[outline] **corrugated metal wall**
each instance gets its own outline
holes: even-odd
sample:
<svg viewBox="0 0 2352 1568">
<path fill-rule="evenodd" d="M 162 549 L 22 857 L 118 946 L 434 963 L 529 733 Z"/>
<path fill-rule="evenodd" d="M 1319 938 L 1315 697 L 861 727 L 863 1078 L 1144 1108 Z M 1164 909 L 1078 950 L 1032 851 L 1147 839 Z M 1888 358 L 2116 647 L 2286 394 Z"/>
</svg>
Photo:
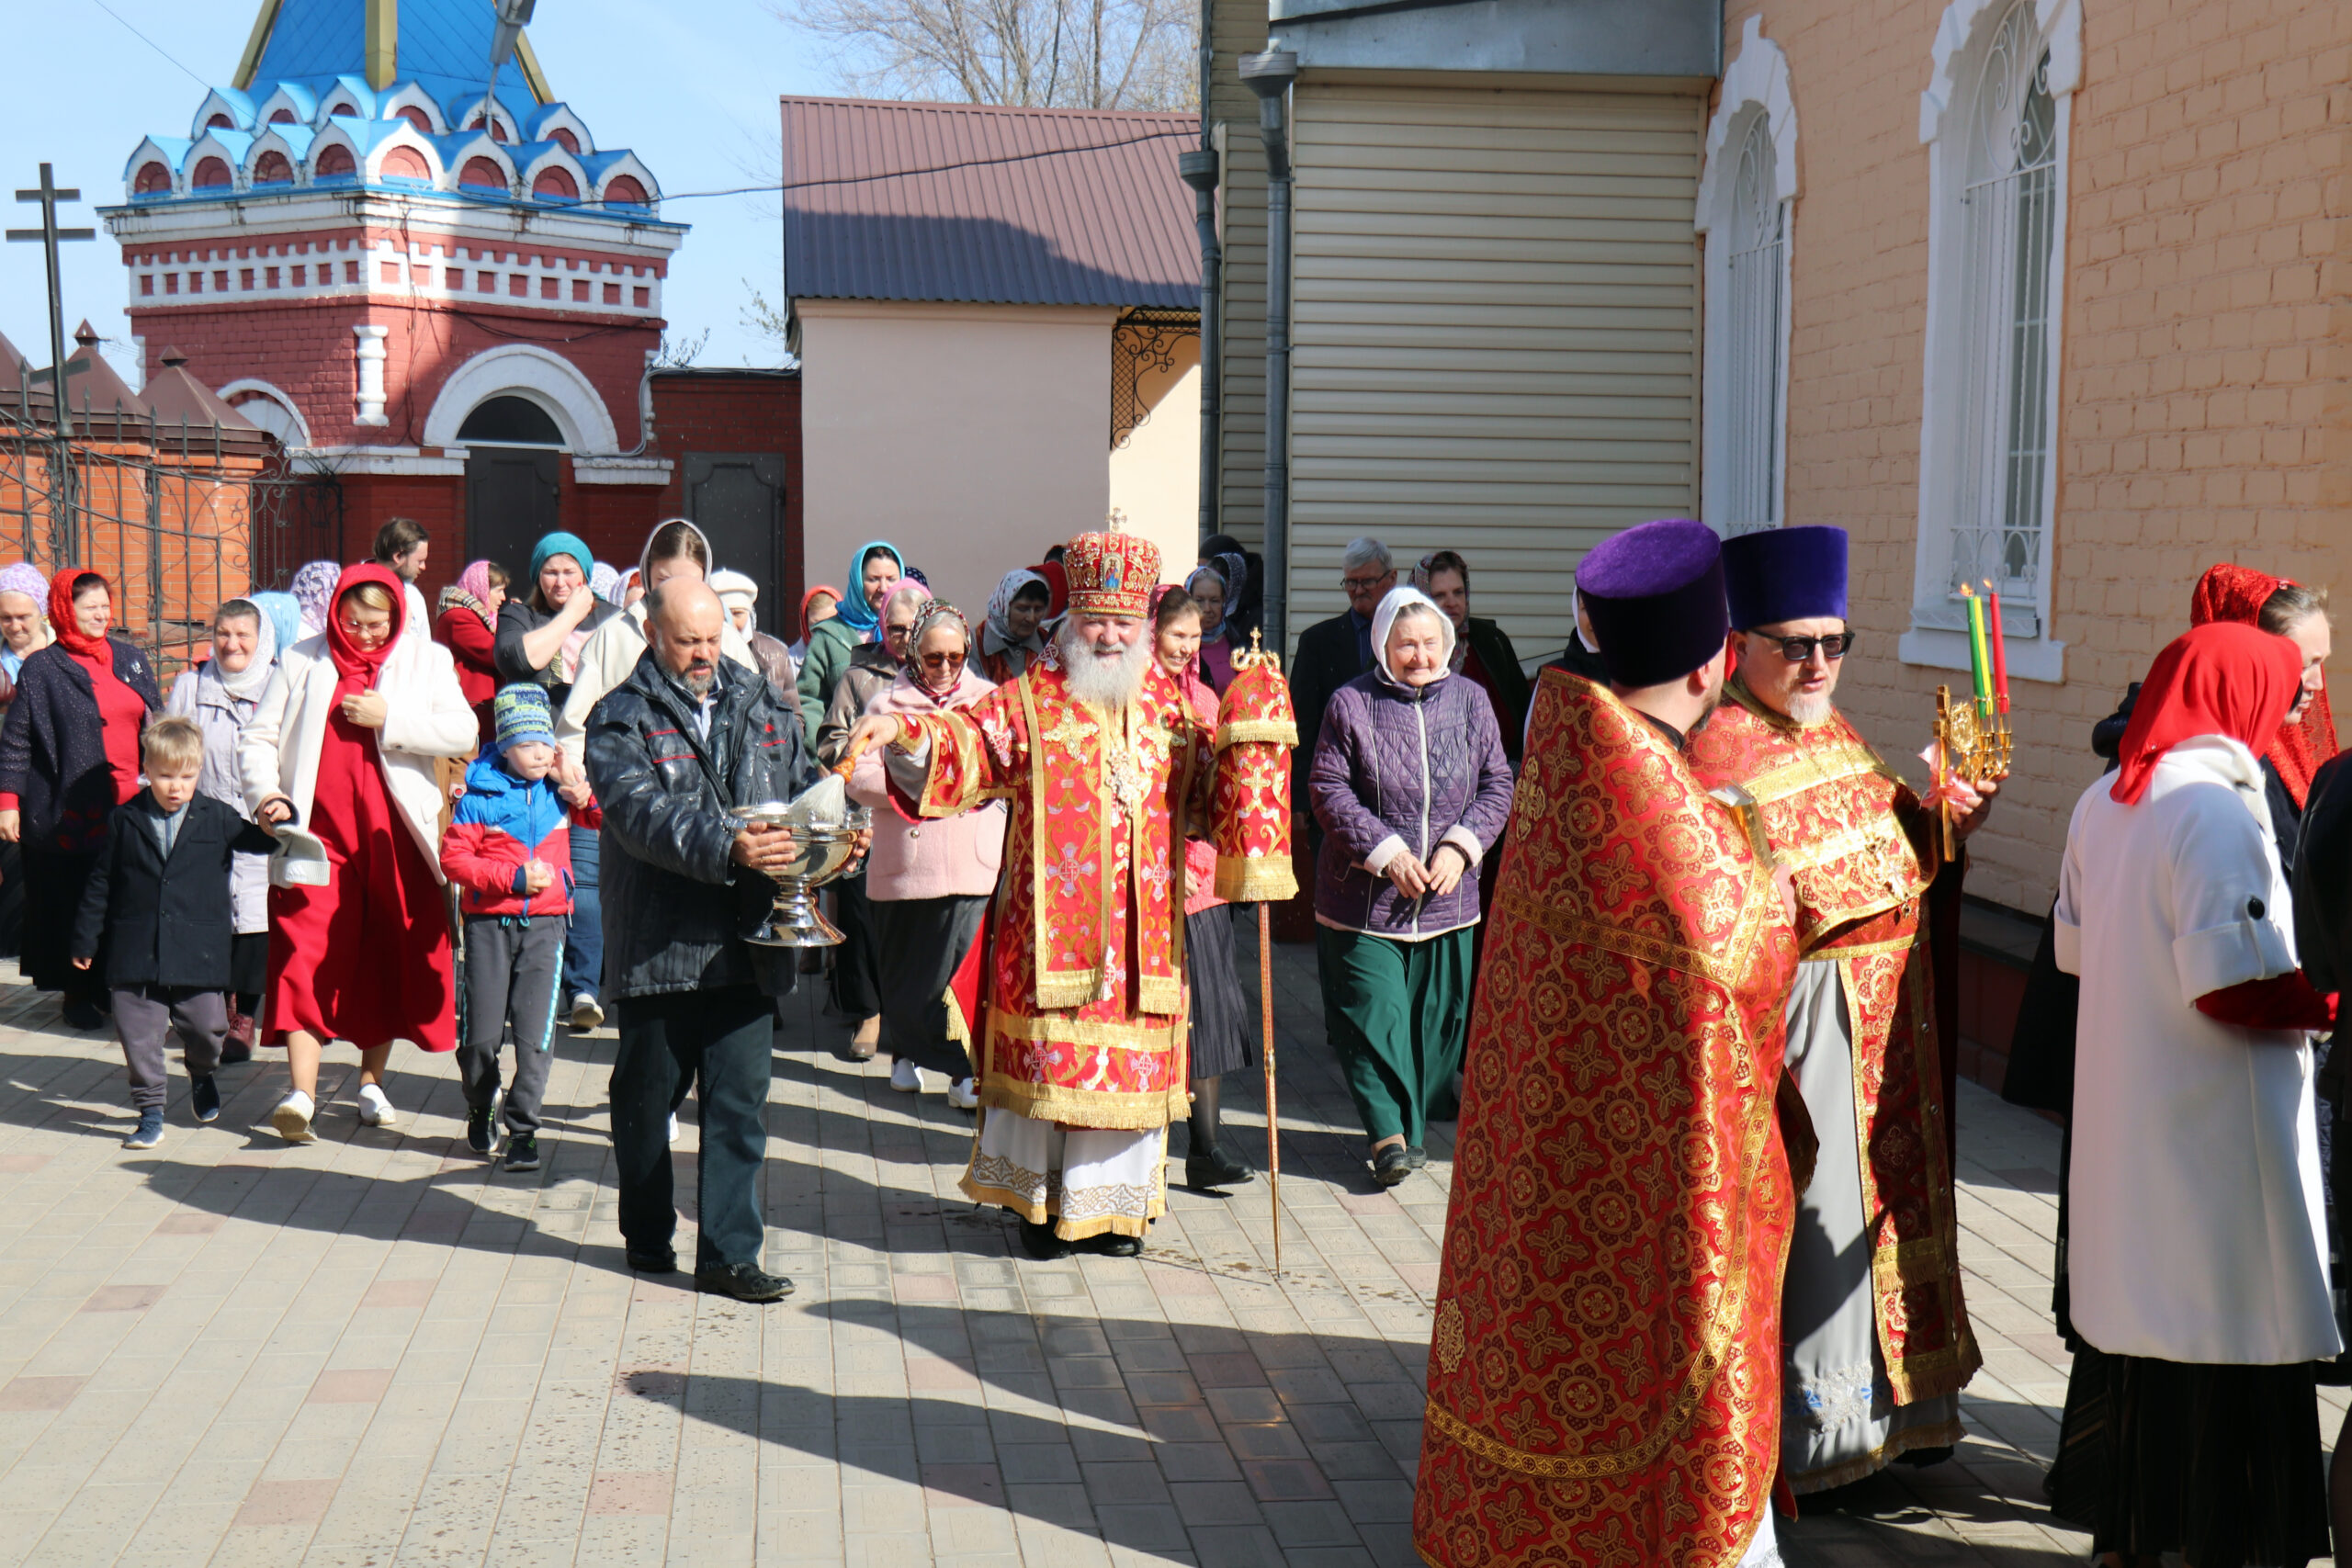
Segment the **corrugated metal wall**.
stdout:
<svg viewBox="0 0 2352 1568">
<path fill-rule="evenodd" d="M 1471 562 L 1474 613 L 1500 620 L 1523 658 L 1549 657 L 1570 631 L 1572 571 L 1586 549 L 1611 532 L 1654 516 L 1695 515 L 1698 463 L 1700 268 L 1692 228 L 1705 100 L 1693 95 L 1341 85 L 1306 77 L 1295 88 L 1295 284 L 1292 407 L 1292 632 L 1341 610 L 1340 558 L 1347 539 L 1368 532 L 1385 540 L 1404 567 L 1426 550 L 1452 547 Z"/>
</svg>

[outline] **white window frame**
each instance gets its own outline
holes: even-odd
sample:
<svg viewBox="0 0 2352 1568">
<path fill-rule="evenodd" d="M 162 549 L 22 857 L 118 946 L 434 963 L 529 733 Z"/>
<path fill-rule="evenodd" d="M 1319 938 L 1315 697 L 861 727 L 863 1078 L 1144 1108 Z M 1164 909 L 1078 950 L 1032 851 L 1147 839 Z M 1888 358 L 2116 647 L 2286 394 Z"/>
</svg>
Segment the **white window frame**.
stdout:
<svg viewBox="0 0 2352 1568">
<path fill-rule="evenodd" d="M 2054 183 L 2042 396 L 2048 422 L 2041 476 L 2039 550 L 2029 590 L 2004 592 L 2003 619 L 2008 671 L 2021 680 L 2063 682 L 2065 645 L 2052 635 L 2063 407 L 2060 400 L 2073 94 L 2082 80 L 2080 0 L 1951 0 L 1936 33 L 1930 85 L 1921 94 L 1920 138 L 1928 152 L 1929 205 L 1928 304 L 1924 352 L 1917 552 L 1910 629 L 1900 639 L 1899 655 L 1905 663 L 1956 671 L 1970 667 L 1964 606 L 1951 588 L 1959 514 L 1972 467 L 1981 480 L 1988 457 L 1972 444 L 1970 355 L 1978 352 L 1971 309 L 1974 288 L 1964 196 L 1977 173 L 1971 163 L 1982 118 L 1988 56 L 2014 10 L 2027 37 L 2028 73 L 2046 52 L 2049 62 L 2042 82 L 2053 107 Z"/>
<path fill-rule="evenodd" d="M 1745 20 L 1739 54 L 1728 64 L 1706 133 L 1704 161 L 1694 215 L 1696 232 L 1709 237 L 1703 258 L 1704 320 L 1702 333 L 1701 514 L 1720 535 L 1780 525 L 1785 518 L 1794 203 L 1798 193 L 1797 128 L 1785 52 L 1761 35 L 1761 17 L 1753 14 Z M 1772 407 L 1765 412 L 1770 446 L 1770 516 L 1732 517 L 1732 481 L 1743 437 L 1754 438 L 1743 426 L 1759 417 L 1732 394 L 1736 338 L 1730 265 L 1742 153 L 1759 124 L 1771 150 L 1772 196 L 1778 208 L 1781 235 L 1778 321 L 1771 329 L 1774 359 Z"/>
</svg>

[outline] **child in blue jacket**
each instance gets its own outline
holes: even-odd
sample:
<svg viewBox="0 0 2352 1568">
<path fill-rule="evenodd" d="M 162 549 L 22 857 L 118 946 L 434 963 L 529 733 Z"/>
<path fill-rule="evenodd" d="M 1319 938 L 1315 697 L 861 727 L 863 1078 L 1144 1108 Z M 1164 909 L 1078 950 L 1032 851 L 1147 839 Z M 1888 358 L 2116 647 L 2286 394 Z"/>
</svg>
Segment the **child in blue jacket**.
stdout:
<svg viewBox="0 0 2352 1568">
<path fill-rule="evenodd" d="M 465 1011 L 458 1059 L 468 1106 L 468 1142 L 476 1154 L 490 1154 L 500 1085 L 499 1056 L 503 1029 L 511 1022 L 517 1057 L 503 1109 L 509 1137 L 503 1170 L 529 1171 L 539 1168 L 537 1132 L 549 1066 L 566 932 L 574 906 L 568 829 L 600 827 L 601 816 L 584 783 L 559 787 L 549 775 L 558 759 L 547 692 L 537 684 L 516 683 L 503 688 L 493 698 L 494 741 L 466 773 L 465 791 L 441 844 L 442 869 L 460 892 L 464 933 L 462 973 Z"/>
</svg>

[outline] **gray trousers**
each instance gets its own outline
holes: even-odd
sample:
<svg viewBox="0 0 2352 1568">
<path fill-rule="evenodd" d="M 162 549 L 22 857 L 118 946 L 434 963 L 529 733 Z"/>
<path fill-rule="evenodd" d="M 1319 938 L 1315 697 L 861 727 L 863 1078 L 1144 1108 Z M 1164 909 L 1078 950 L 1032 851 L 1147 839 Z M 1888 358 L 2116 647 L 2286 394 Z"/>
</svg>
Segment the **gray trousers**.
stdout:
<svg viewBox="0 0 2352 1568">
<path fill-rule="evenodd" d="M 117 988 L 111 994 L 115 1022 L 125 1055 L 132 1107 L 139 1111 L 161 1111 L 165 1099 L 167 1035 L 177 1032 L 191 1078 L 209 1077 L 218 1068 L 228 1025 L 226 998 L 221 991 L 150 985 L 132 988 Z"/>
<path fill-rule="evenodd" d="M 510 1021 L 515 1044 L 515 1070 L 505 1098 L 504 1122 L 513 1134 L 535 1134 L 539 1128 L 543 1096 L 552 1059 L 551 1040 L 561 976 L 567 922 L 561 914 L 524 918 L 470 917 L 465 920 L 463 968 L 464 1016 L 458 1062 L 467 1103 L 476 1111 L 489 1106 L 499 1091 L 501 1036 Z"/>
</svg>

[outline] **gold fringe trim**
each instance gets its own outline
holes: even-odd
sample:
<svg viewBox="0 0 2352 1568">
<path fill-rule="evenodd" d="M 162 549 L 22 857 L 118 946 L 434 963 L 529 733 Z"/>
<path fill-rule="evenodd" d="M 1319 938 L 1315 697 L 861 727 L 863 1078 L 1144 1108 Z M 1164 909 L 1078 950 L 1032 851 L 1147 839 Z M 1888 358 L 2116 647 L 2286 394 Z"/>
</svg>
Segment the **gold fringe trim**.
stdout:
<svg viewBox="0 0 2352 1568">
<path fill-rule="evenodd" d="M 1299 745 L 1297 728 L 1294 719 L 1258 718 L 1233 721 L 1220 726 L 1215 735 L 1214 749 L 1220 751 L 1237 743 L 1272 743 L 1295 749 Z"/>
<path fill-rule="evenodd" d="M 1140 1014 L 1162 1016 L 1179 1015 L 1185 1011 L 1186 1005 L 1182 980 L 1172 976 L 1144 975 L 1135 984 L 1135 1010 Z"/>
<path fill-rule="evenodd" d="M 1896 1432 L 1885 1442 L 1868 1453 L 1830 1467 L 1789 1477 L 1792 1493 L 1801 1495 L 1843 1486 L 1874 1474 L 1903 1454 L 1917 1450 L 1941 1447 L 1957 1447 L 1966 1434 L 1958 1417 L 1945 1423 Z"/>
<path fill-rule="evenodd" d="M 991 1072 L 978 1088 L 982 1106 L 1009 1111 L 1035 1120 L 1102 1130 L 1144 1131 L 1165 1128 L 1170 1122 L 1189 1116 L 1189 1091 L 1181 1077 L 1168 1091 L 1127 1094 L 1069 1089 L 1060 1086 L 1028 1083 Z"/>
<path fill-rule="evenodd" d="M 1230 902 L 1257 903 L 1284 903 L 1297 896 L 1299 887 L 1293 861 L 1287 856 L 1264 856 L 1238 857 L 1219 855 L 1213 889 L 1218 897 Z"/>
<path fill-rule="evenodd" d="M 1012 1039 L 1158 1052 L 1173 1051 L 1188 1021 L 1179 1014 L 1159 1024 L 1102 1020 L 1082 1020 L 1057 1016 L 1041 1017 L 1013 1015 L 993 1005 L 989 1010 L 993 1032 Z"/>
</svg>

